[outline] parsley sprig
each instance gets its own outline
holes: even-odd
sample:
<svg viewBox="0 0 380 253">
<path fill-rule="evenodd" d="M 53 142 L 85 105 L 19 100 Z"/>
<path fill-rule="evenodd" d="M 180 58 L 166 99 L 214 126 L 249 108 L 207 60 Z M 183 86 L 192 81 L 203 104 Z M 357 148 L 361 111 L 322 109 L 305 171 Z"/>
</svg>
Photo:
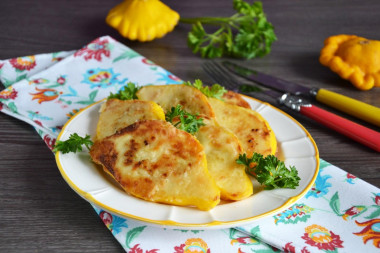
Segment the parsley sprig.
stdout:
<svg viewBox="0 0 380 253">
<path fill-rule="evenodd" d="M 268 22 L 262 7 L 262 3 L 258 1 L 250 4 L 242 0 L 233 0 L 233 8 L 238 12 L 230 17 L 209 17 L 187 18 L 181 18 L 180 22 L 193 24 L 192 29 L 188 35 L 188 46 L 192 49 L 193 53 L 200 53 L 203 58 L 212 58 L 226 56 L 249 59 L 263 56 L 269 53 L 271 49 L 271 44 L 277 39 L 272 24 Z M 202 25 L 217 25 L 221 28 L 212 33 L 207 33 Z"/>
<path fill-rule="evenodd" d="M 107 98 L 108 99 L 113 99 L 126 100 L 130 100 L 137 99 L 137 95 L 136 94 L 137 92 L 140 88 L 135 85 L 134 83 L 130 82 L 129 82 L 124 88 L 119 90 L 119 92 L 115 94 L 111 93 L 110 94 Z"/>
<path fill-rule="evenodd" d="M 176 107 L 172 107 L 171 109 L 165 116 L 166 121 L 167 121 L 171 123 L 176 127 L 191 134 L 195 134 L 199 129 L 200 127 L 205 125 L 202 118 L 198 117 L 198 115 L 194 115 L 183 110 L 181 105 L 177 105 Z"/>
<path fill-rule="evenodd" d="M 286 168 L 285 164 L 273 155 L 269 155 L 264 158 L 260 153 L 254 153 L 252 157 L 248 158 L 246 154 L 241 154 L 236 161 L 238 164 L 242 164 L 246 166 L 247 173 L 251 175 L 258 180 L 258 182 L 264 186 L 264 189 L 268 190 L 280 188 L 288 188 L 295 189 L 299 184 L 300 179 L 298 176 L 298 172 L 294 166 L 290 166 L 290 169 Z"/>
<path fill-rule="evenodd" d="M 224 87 L 218 84 L 213 84 L 211 87 L 207 86 L 203 86 L 203 82 L 199 79 L 196 79 L 193 84 L 189 81 L 184 83 L 186 85 L 194 87 L 202 92 L 205 96 L 220 99 L 218 100 L 222 100 L 222 97 L 227 91 Z"/>
<path fill-rule="evenodd" d="M 79 151 L 82 151 L 82 145 L 85 145 L 89 150 L 93 144 L 93 143 L 89 134 L 84 137 L 79 136 L 77 133 L 72 133 L 66 141 L 62 141 L 58 140 L 55 144 L 52 152 L 56 152 L 60 151 L 64 154 L 66 153 L 73 152 L 75 153 Z"/>
<path fill-rule="evenodd" d="M 218 84 L 213 84 L 211 87 L 207 86 L 203 86 L 203 82 L 201 80 L 197 79 L 194 82 L 194 83 L 189 82 L 191 81 L 185 82 L 185 85 L 191 86 L 201 91 L 206 97 L 215 98 L 222 100 L 222 97 L 227 91 L 224 87 Z"/>
</svg>

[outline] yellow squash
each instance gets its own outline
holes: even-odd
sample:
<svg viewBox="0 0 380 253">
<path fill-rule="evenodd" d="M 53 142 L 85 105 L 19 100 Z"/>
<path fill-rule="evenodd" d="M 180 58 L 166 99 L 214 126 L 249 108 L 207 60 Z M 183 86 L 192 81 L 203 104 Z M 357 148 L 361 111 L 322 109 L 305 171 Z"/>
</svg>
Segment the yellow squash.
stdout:
<svg viewBox="0 0 380 253">
<path fill-rule="evenodd" d="M 208 172 L 206 156 L 203 147 L 193 135 L 178 129 L 171 124 L 161 120 L 142 120 L 120 130 L 114 134 L 94 143 L 90 150 L 90 154 L 94 162 L 102 166 L 105 172 L 114 178 L 127 193 L 142 199 L 155 202 L 184 206 L 195 206 L 202 210 L 209 210 L 215 207 L 220 201 L 220 191 L 214 180 Z"/>
<path fill-rule="evenodd" d="M 237 138 L 240 142 L 244 152 L 250 157 L 256 152 L 262 154 L 264 157 L 268 155 L 275 155 L 277 148 L 277 141 L 274 133 L 269 124 L 258 112 L 232 104 L 213 98 L 207 98 L 214 111 L 217 123 L 231 131 Z"/>
<path fill-rule="evenodd" d="M 131 40 L 138 40 L 142 42 L 149 41 L 154 39 L 163 37 L 166 34 L 174 29 L 179 20 L 179 14 L 171 9 L 159 0 L 124 0 L 123 2 L 111 9 L 106 18 L 106 23 L 117 30 L 122 36 Z"/>
<path fill-rule="evenodd" d="M 100 140 L 106 137 L 114 134 L 121 129 L 126 127 L 138 121 L 145 120 L 151 120 L 155 119 L 160 120 L 165 120 L 165 115 L 163 109 L 158 105 L 152 101 L 129 100 L 109 99 L 101 106 L 99 118 L 97 125 L 96 134 L 96 140 Z"/>
<path fill-rule="evenodd" d="M 226 200 L 241 200 L 250 196 L 253 194 L 253 185 L 251 180 L 245 171 L 245 166 L 237 163 L 236 162 L 243 150 L 238 138 L 231 132 L 225 128 L 218 125 L 215 121 L 204 118 L 205 126 L 201 126 L 199 131 L 194 135 L 203 147 L 206 155 L 207 163 L 207 168 L 212 177 L 219 188 L 221 192 L 220 198 Z"/>
<path fill-rule="evenodd" d="M 176 107 L 177 105 L 181 105 L 184 110 L 192 114 L 197 114 L 212 118 L 214 118 L 215 114 L 206 96 L 199 90 L 193 87 L 185 85 L 149 85 L 141 88 L 136 94 L 138 99 L 146 101 L 153 101 L 163 108 L 165 113 L 169 112 L 172 107 Z"/>
<path fill-rule="evenodd" d="M 329 37 L 325 41 L 325 45 L 321 51 L 319 62 L 323 65 L 327 66 L 341 77 L 348 80 L 357 88 L 361 90 L 368 90 L 376 86 L 380 86 L 380 41 L 375 40 L 371 40 L 353 35 L 348 35 L 342 34 Z"/>
</svg>

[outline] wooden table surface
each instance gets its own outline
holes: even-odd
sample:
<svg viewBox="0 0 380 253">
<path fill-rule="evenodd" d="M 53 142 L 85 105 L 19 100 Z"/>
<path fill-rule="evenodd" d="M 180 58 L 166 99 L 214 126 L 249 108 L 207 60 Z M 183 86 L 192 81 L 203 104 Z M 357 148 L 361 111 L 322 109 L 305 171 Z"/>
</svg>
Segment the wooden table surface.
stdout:
<svg viewBox="0 0 380 253">
<path fill-rule="evenodd" d="M 32 127 L 25 123 L 4 114 L 0 114 L 0 252 L 123 252 L 122 248 L 105 227 L 90 205 L 79 197 L 65 182 L 57 169 L 53 155 Z M 110 9 L 117 4 L 119 0 L 50 1 L 46 0 L 2 0 L 0 4 L 0 59 L 34 54 L 77 49 L 99 36 L 109 35 L 185 80 L 193 80 L 198 78 L 206 82 L 212 82 L 199 66 L 205 60 L 192 53 L 185 42 L 190 25 L 179 24 L 173 32 L 160 39 L 147 43 L 132 42 L 123 38 L 114 30 L 105 24 L 105 17 Z M 347 81 L 341 79 L 317 61 L 325 38 L 337 34 L 353 34 L 380 41 L 380 1 L 376 0 L 367 1 L 351 0 L 328 1 L 314 0 L 305 1 L 301 0 L 283 1 L 279 0 L 263 1 L 265 13 L 274 26 L 278 40 L 274 43 L 270 54 L 262 58 L 240 62 L 262 71 L 312 87 L 323 87 L 374 105 L 380 107 L 380 87 L 367 91 L 358 91 Z M 380 183 L 380 154 L 305 118 L 292 114 L 310 133 L 318 146 L 321 158 L 379 187 Z M 165 2 L 184 17 L 207 16 L 228 16 L 232 14 L 232 0 L 208 0 L 178 1 L 173 0 Z M 380 129 L 366 124 L 378 132 Z"/>
</svg>

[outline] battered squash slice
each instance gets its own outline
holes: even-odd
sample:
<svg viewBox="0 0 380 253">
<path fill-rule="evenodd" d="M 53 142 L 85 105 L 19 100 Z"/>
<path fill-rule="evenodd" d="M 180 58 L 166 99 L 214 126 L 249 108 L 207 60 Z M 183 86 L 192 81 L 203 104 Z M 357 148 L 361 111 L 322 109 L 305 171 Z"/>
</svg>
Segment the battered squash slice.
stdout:
<svg viewBox="0 0 380 253">
<path fill-rule="evenodd" d="M 208 170 L 221 191 L 221 198 L 225 200 L 240 200 L 250 196 L 253 192 L 253 187 L 251 179 L 248 176 L 245 171 L 245 166 L 236 163 L 236 160 L 243 151 L 239 141 L 235 135 L 225 128 L 216 124 L 209 120 L 204 119 L 206 125 L 201 127 L 195 135 L 204 148 L 206 153 Z"/>
<path fill-rule="evenodd" d="M 249 104 L 246 100 L 244 100 L 243 96 L 238 93 L 236 93 L 232 91 L 227 91 L 222 97 L 223 101 L 227 103 L 232 104 L 249 109 L 251 109 L 250 105 Z"/>
<path fill-rule="evenodd" d="M 99 118 L 96 131 L 96 139 L 99 140 L 111 135 L 115 133 L 122 128 L 132 124 L 139 120 L 156 119 L 165 120 L 165 115 L 161 107 L 155 103 L 151 101 L 127 100 L 109 99 L 101 106 Z"/>
<path fill-rule="evenodd" d="M 153 101 L 160 105 L 163 109 L 165 113 L 169 111 L 171 107 L 175 107 L 180 104 L 184 110 L 192 114 L 204 115 L 208 117 L 214 117 L 214 112 L 206 97 L 202 92 L 195 88 L 185 85 L 153 85 L 142 87 L 136 94 L 140 100 Z"/>
<path fill-rule="evenodd" d="M 220 202 L 220 191 L 211 177 L 207 169 L 206 155 L 202 146 L 192 135 L 176 128 L 168 122 L 157 120 L 142 120 L 120 130 L 115 134 L 95 142 L 90 151 L 93 161 L 103 166 L 104 170 L 112 176 L 121 186 L 124 190 L 132 195 L 145 200 L 183 206 L 195 206 L 202 210 L 210 210 Z"/>
<path fill-rule="evenodd" d="M 276 153 L 277 143 L 274 133 L 265 119 L 258 113 L 252 110 L 238 106 L 226 103 L 220 100 L 212 98 L 208 98 L 209 101 L 215 113 L 217 122 L 234 133 L 239 140 L 245 153 L 250 157 L 255 152 L 260 153 L 265 156 Z"/>
</svg>

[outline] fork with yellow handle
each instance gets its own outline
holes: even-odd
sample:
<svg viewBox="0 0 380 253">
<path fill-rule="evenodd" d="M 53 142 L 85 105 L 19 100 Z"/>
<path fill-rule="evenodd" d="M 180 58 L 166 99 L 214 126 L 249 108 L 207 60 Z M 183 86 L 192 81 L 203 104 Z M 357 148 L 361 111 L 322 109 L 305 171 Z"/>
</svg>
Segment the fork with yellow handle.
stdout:
<svg viewBox="0 0 380 253">
<path fill-rule="evenodd" d="M 270 97 L 276 99 L 276 102 L 293 110 L 302 114 L 307 117 L 344 135 L 377 151 L 380 152 L 380 133 L 322 109 L 312 104 L 298 96 L 299 93 L 304 94 L 311 91 L 306 87 L 262 73 L 228 62 L 223 62 L 223 65 L 229 70 L 234 73 L 242 76 L 249 80 L 262 84 L 273 89 L 262 91 L 260 93 Z M 216 63 L 204 64 L 203 66 L 206 72 L 217 82 L 225 86 L 226 88 L 238 90 L 245 85 L 237 80 L 231 75 L 221 66 Z M 380 108 L 375 108 L 376 110 L 372 112 L 377 114 L 373 118 L 379 117 L 380 113 Z M 294 92 L 289 93 L 279 92 L 287 89 Z M 247 91 L 251 96 L 256 93 Z"/>
<path fill-rule="evenodd" d="M 248 68 L 244 67 L 228 61 L 224 61 L 222 65 L 233 73 L 251 81 L 253 81 L 268 88 L 285 93 L 290 93 L 296 95 L 304 95 L 313 97 L 318 101 L 341 111 L 378 126 L 380 126 L 380 108 L 371 105 L 337 93 L 321 88 L 311 88 L 289 81 Z"/>
</svg>

